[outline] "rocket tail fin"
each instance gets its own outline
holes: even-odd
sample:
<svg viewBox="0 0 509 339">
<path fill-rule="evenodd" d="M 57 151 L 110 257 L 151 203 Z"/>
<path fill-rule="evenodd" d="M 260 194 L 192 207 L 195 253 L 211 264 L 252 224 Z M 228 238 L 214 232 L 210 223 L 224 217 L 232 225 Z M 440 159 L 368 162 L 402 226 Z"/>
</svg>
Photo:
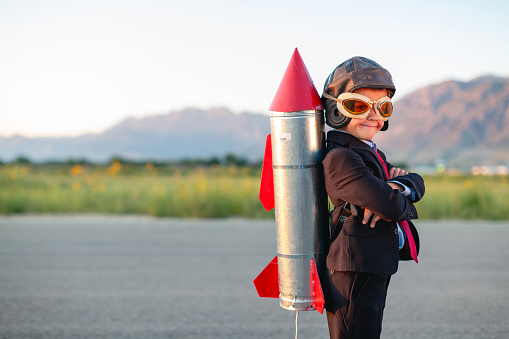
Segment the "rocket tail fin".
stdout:
<svg viewBox="0 0 509 339">
<path fill-rule="evenodd" d="M 279 298 L 279 292 L 278 269 L 278 261 L 276 256 L 257 277 L 253 281 L 259 296 L 259 297 L 274 298 Z"/>
<path fill-rule="evenodd" d="M 259 198 L 266 211 L 269 211 L 275 207 L 274 192 L 274 183 L 272 161 L 271 133 L 267 135 L 262 171 L 260 187 Z"/>
<path fill-rule="evenodd" d="M 311 260 L 311 273 L 312 277 L 311 278 L 313 286 L 313 297 L 314 301 L 313 304 L 314 308 L 321 314 L 323 313 L 324 306 L 325 304 L 324 297 L 315 262 L 314 258 L 312 259 Z"/>
</svg>

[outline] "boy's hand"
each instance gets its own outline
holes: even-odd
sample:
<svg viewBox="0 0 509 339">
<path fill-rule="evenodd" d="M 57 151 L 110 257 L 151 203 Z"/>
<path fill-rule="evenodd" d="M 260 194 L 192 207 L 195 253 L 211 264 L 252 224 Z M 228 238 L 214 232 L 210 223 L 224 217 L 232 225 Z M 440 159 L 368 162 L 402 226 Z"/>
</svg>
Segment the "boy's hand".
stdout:
<svg viewBox="0 0 509 339">
<path fill-rule="evenodd" d="M 406 175 L 409 173 L 404 170 L 399 168 L 393 167 L 392 167 L 389 172 L 389 180 L 394 178 L 395 177 L 399 176 Z"/>
<path fill-rule="evenodd" d="M 370 225 L 371 228 L 374 228 L 377 221 L 381 220 L 381 217 L 377 215 L 374 214 L 374 212 L 368 209 L 365 209 L 364 213 L 364 217 L 362 222 L 363 224 L 367 224 L 371 216 L 373 216 L 373 218 Z"/>
<path fill-rule="evenodd" d="M 364 217 L 362 222 L 363 224 L 367 224 L 372 215 L 373 217 L 371 221 L 370 226 L 372 228 L 376 227 L 375 226 L 377 221 L 381 220 L 382 218 L 374 213 L 374 212 L 370 210 L 365 208 Z M 389 180 L 394 178 L 398 176 L 406 175 L 409 173 L 404 170 L 399 168 L 393 167 L 392 167 L 389 172 Z M 402 186 L 396 183 L 388 182 L 387 184 L 393 188 L 394 189 L 398 189 L 399 191 L 403 191 L 404 189 Z"/>
<path fill-rule="evenodd" d="M 390 180 L 398 176 L 406 175 L 409 173 L 404 170 L 399 168 L 394 167 L 390 169 L 389 174 L 389 180 Z M 386 183 L 394 189 L 401 191 L 399 192 L 404 191 L 404 187 L 397 183 L 389 182 Z"/>
</svg>

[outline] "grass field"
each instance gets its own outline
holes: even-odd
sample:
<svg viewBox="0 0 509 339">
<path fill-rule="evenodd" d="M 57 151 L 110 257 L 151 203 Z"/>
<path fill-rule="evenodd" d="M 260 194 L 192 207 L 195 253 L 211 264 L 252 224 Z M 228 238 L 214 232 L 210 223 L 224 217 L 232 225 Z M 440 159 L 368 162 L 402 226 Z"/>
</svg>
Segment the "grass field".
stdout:
<svg viewBox="0 0 509 339">
<path fill-rule="evenodd" d="M 178 168 L 161 168 L 148 163 L 143 166 L 124 165 L 117 161 L 107 166 L 79 165 L 56 165 L 52 166 L 30 165 L 0 165 L 0 214 L 25 213 L 100 213 L 123 214 L 147 214 L 155 216 L 204 218 L 215 218 L 235 216 L 249 218 L 274 218 L 273 211 L 266 213 L 258 199 L 260 170 L 248 167 L 222 166 L 199 167 L 194 169 Z M 420 219 L 468 219 L 509 220 L 509 195 L 508 176 L 461 176 L 439 175 L 425 177 L 426 193 L 424 200 L 416 204 Z"/>
</svg>

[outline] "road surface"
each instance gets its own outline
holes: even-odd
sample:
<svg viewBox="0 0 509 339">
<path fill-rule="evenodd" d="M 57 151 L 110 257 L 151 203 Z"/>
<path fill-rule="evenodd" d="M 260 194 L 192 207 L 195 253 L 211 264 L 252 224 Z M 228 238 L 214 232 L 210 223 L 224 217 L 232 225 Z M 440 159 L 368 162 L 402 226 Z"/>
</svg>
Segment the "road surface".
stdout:
<svg viewBox="0 0 509 339">
<path fill-rule="evenodd" d="M 125 216 L 0 216 L 0 338 L 295 338 L 295 312 L 280 309 L 277 299 L 262 299 L 257 297 L 252 281 L 274 256 L 276 251 L 274 221 L 234 219 L 204 220 L 167 219 Z M 509 338 L 509 222 L 493 222 L 417 221 L 421 242 L 420 263 L 403 262 L 391 282 L 384 319 L 382 338 L 442 339 L 463 338 Z M 298 338 L 328 338 L 326 317 L 315 312 L 299 312 Z"/>
</svg>

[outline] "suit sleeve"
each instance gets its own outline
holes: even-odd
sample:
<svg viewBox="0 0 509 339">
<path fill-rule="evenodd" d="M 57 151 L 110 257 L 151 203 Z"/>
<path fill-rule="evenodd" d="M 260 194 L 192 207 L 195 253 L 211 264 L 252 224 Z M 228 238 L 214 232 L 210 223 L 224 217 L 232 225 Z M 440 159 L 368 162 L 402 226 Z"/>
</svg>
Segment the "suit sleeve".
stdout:
<svg viewBox="0 0 509 339">
<path fill-rule="evenodd" d="M 420 175 L 416 173 L 410 173 L 403 176 L 398 176 L 391 179 L 391 181 L 397 181 L 415 191 L 415 195 L 413 203 L 420 201 L 424 195 L 425 189 L 424 181 Z M 388 163 L 387 164 L 389 171 L 394 166 Z M 383 155 L 383 156 L 385 160 L 385 155 Z"/>
<path fill-rule="evenodd" d="M 384 219 L 394 221 L 398 221 L 417 218 L 417 211 L 409 198 L 404 196 L 397 190 L 392 189 L 385 181 L 373 175 L 360 156 L 352 150 L 348 148 L 335 148 L 328 153 L 323 162 L 326 185 L 327 192 L 333 203 L 342 201 L 369 209 L 373 211 Z"/>
<path fill-rule="evenodd" d="M 421 176 L 416 173 L 410 173 L 406 175 L 394 177 L 391 181 L 396 181 L 414 190 L 415 194 L 415 197 L 413 201 L 414 203 L 419 201 L 420 200 L 421 200 L 424 195 L 425 191 L 424 181 Z"/>
</svg>

